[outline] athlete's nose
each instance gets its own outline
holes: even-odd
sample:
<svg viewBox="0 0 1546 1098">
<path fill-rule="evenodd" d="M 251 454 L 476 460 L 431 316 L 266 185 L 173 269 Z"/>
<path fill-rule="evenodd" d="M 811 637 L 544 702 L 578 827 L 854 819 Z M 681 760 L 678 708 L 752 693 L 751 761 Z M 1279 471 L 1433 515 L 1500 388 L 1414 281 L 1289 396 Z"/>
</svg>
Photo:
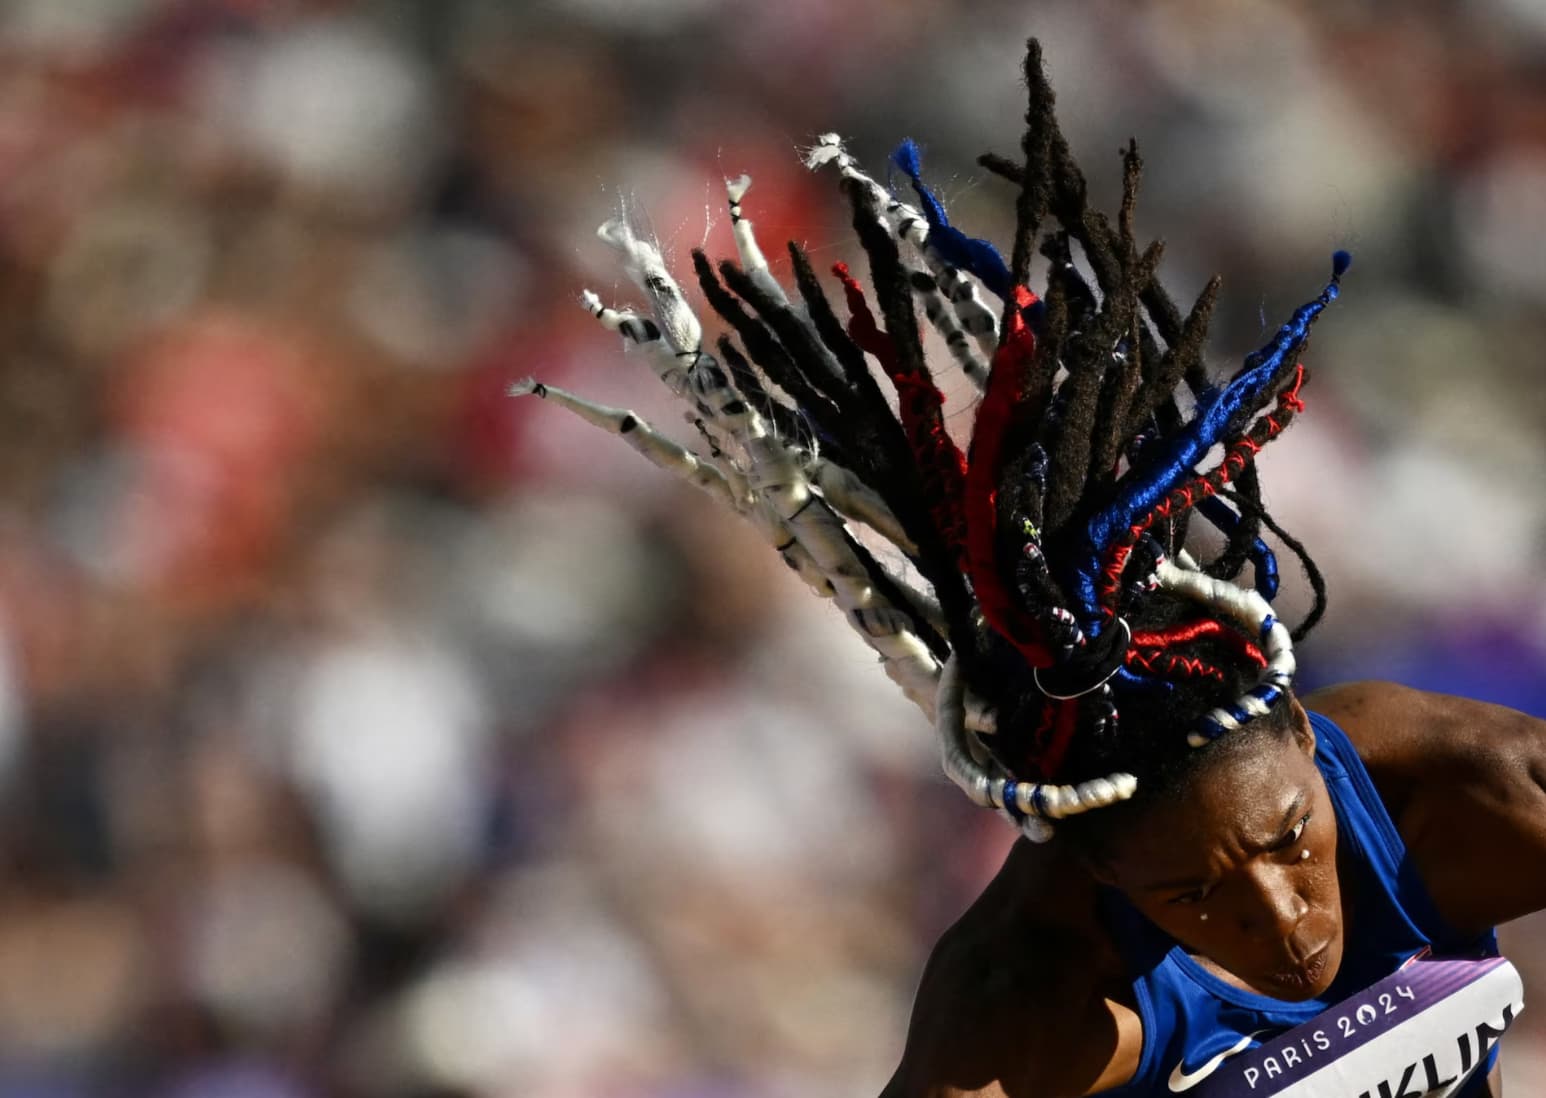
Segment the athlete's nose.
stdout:
<svg viewBox="0 0 1546 1098">
<path fill-rule="evenodd" d="M 1294 886 L 1291 876 L 1280 866 L 1263 866 L 1249 876 L 1250 890 L 1241 912 L 1241 929 L 1250 936 L 1280 942 L 1292 942 L 1300 923 L 1309 911 L 1309 904 Z"/>
</svg>

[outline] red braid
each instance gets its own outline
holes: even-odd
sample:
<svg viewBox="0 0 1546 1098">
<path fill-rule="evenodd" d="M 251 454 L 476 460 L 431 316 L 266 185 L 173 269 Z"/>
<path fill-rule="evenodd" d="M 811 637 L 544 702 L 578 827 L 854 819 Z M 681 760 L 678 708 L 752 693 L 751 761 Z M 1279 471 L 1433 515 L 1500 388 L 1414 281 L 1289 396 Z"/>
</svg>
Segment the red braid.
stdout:
<svg viewBox="0 0 1546 1098">
<path fill-rule="evenodd" d="M 1266 666 L 1266 661 L 1259 648 L 1248 639 L 1214 619 L 1203 619 L 1194 622 L 1153 631 L 1136 630 L 1132 632 L 1131 645 L 1132 649 L 1169 649 L 1206 637 L 1219 638 L 1234 648 L 1237 653 L 1260 669 Z"/>
<path fill-rule="evenodd" d="M 1037 753 L 1036 764 L 1046 782 L 1055 780 L 1066 756 L 1076 730 L 1079 705 L 1078 700 L 1057 700 L 1049 704 L 1055 711 L 1051 740 Z"/>
<path fill-rule="evenodd" d="M 985 393 L 977 413 L 971 444 L 966 480 L 967 567 L 976 597 L 988 624 L 1017 647 L 1031 667 L 1043 667 L 1052 664 L 1052 655 L 1037 624 L 1015 606 L 999 577 L 995 553 L 997 481 L 1004 446 L 1027 375 L 1035 359 L 1036 339 L 1022 312 L 1038 299 L 1024 286 L 1013 287 L 1015 307 L 1009 313 L 1001 342 L 994 356 Z"/>
<path fill-rule="evenodd" d="M 1127 666 L 1135 666 L 1151 674 L 1167 678 L 1183 678 L 1190 677 L 1205 678 L 1222 683 L 1227 680 L 1222 668 L 1196 657 L 1189 657 L 1162 651 L 1142 651 L 1135 649 L 1126 654 Z"/>
<path fill-rule="evenodd" d="M 1028 739 L 1022 764 L 1016 771 L 1038 781 L 1053 781 L 1065 758 L 1077 726 L 1078 704 L 1077 700 L 1061 700 L 1047 699 L 1041 708 L 1037 726 Z"/>
<path fill-rule="evenodd" d="M 941 410 L 945 398 L 929 378 L 918 370 L 903 370 L 892 338 L 879 327 L 856 280 L 845 263 L 834 263 L 832 271 L 843 283 L 850 313 L 847 331 L 857 346 L 875 357 L 897 390 L 900 417 L 906 438 L 921 471 L 933 521 L 959 560 L 964 553 L 965 519 L 962 509 L 967 461 L 945 428 Z"/>
</svg>

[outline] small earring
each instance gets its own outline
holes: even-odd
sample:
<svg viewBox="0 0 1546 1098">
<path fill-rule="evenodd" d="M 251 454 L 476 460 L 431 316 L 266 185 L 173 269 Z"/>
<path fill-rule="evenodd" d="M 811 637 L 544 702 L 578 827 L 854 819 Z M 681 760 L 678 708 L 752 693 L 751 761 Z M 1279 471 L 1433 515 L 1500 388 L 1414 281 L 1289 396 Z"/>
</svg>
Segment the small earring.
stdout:
<svg viewBox="0 0 1546 1098">
<path fill-rule="evenodd" d="M 1199 915 L 1200 921 L 1208 921 L 1209 917 L 1208 913 L 1203 913 Z"/>
<path fill-rule="evenodd" d="M 1301 861 L 1308 860 L 1311 856 L 1310 850 L 1306 848 L 1301 852 L 1300 859 Z"/>
</svg>

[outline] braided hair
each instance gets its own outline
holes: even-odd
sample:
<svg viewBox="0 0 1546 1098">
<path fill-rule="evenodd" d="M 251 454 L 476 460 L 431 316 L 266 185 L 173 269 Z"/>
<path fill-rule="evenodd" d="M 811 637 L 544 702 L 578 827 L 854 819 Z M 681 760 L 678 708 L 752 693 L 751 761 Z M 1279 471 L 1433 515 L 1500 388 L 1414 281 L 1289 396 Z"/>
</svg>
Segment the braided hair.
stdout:
<svg viewBox="0 0 1546 1098">
<path fill-rule="evenodd" d="M 623 438 L 652 461 L 705 489 L 752 522 L 813 591 L 836 602 L 894 680 L 936 722 L 945 770 L 975 802 L 1000 811 L 1036 841 L 1050 837 L 1051 822 L 1165 790 L 1225 733 L 1283 727 L 1294 666 L 1292 647 L 1324 613 L 1325 582 L 1304 549 L 1266 511 L 1254 458 L 1304 408 L 1302 351 L 1312 323 L 1336 296 L 1350 257 L 1336 253 L 1331 281 L 1221 384 L 1209 379 L 1202 350 L 1220 284 L 1215 277 L 1184 313 L 1154 279 L 1163 245 L 1139 246 L 1133 217 L 1143 162 L 1134 143 L 1123 152 L 1123 196 L 1115 221 L 1087 205 L 1085 181 L 1058 126 L 1038 42 L 1030 40 L 1025 64 L 1029 99 L 1020 159 L 985 154 L 979 164 L 1017 187 L 1011 255 L 956 228 L 923 178 L 919 149 L 905 141 L 891 158 L 916 195 L 915 207 L 864 173 L 834 134 L 821 136 L 805 158 L 809 167 L 835 166 L 869 265 L 874 306 L 845 264 L 833 269 L 848 317 L 843 320 L 806 253 L 790 243 L 795 297 L 773 278 L 743 207 L 750 179 L 726 182 L 739 264 L 692 254 L 698 288 L 731 330 L 709 351 L 698 319 L 654 245 L 617 220 L 599 230 L 651 304 L 650 316 L 608 308 L 587 290 L 585 308 L 641 351 L 659 379 L 687 402 L 709 454 L 677 444 L 633 415 L 530 380 L 513 391 L 548 398 Z M 966 450 L 946 431 L 941 394 L 920 337 L 920 311 L 982 395 Z M 1279 573 L 1265 530 L 1299 559 L 1314 591 L 1314 608 L 1292 633 L 1271 611 Z M 1223 550 L 1200 564 L 1184 548 L 1194 514 L 1222 533 Z M 928 590 L 875 555 L 856 533 L 863 525 L 898 549 Z M 1051 263 L 1042 294 L 1029 287 L 1033 251 Z M 1076 242 L 1095 278 L 1092 285 L 1072 259 Z"/>
</svg>

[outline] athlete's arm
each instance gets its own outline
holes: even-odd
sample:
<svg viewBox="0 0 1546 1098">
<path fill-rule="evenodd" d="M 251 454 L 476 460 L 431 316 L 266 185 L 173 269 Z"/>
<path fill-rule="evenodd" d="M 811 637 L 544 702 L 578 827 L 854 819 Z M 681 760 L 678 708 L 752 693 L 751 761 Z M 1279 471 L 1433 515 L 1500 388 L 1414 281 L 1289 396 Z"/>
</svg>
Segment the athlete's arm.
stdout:
<svg viewBox="0 0 1546 1098">
<path fill-rule="evenodd" d="M 1103 938 L 1091 938 L 1093 917 L 1084 907 L 1093 889 L 1087 877 L 1050 851 L 1020 841 L 993 883 L 936 946 L 924 970 L 902 1060 L 881 1098 L 1079 1098 L 1125 1083 L 1136 1071 L 1142 1046 L 1141 1022 L 1134 1008 L 1120 1000 L 1130 994 L 1116 954 Z M 1064 897 L 1071 911 L 1049 912 L 1047 897 Z"/>
<path fill-rule="evenodd" d="M 1459 931 L 1477 934 L 1506 921 L 1546 908 L 1546 722 L 1505 707 L 1383 683 L 1356 683 L 1319 692 L 1305 701 L 1346 729 L 1369 768 L 1427 888 L 1445 919 Z"/>
<path fill-rule="evenodd" d="M 924 971 L 901 1064 L 881 1096 L 887 1098 L 1077 1098 L 1119 1085 L 1134 1074 L 1141 1045 L 1141 1025 L 1134 1010 L 1081 986 L 1077 975 L 1062 976 L 1032 959 L 1006 959 L 994 944 L 972 940 L 972 932 L 956 929 L 941 939 Z M 1026 938 L 1025 949 L 1050 957 L 1079 957 L 1082 943 L 1060 941 L 1044 932 Z"/>
</svg>

